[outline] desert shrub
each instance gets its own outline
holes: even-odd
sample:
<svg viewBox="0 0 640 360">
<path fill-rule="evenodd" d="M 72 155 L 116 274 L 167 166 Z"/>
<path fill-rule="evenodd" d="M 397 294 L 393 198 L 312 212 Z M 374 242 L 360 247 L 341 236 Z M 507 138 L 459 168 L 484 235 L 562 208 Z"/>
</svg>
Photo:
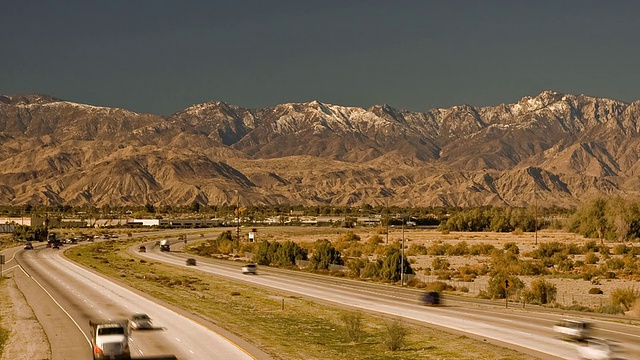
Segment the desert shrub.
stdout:
<svg viewBox="0 0 640 360">
<path fill-rule="evenodd" d="M 469 288 L 465 286 L 462 286 L 460 289 L 460 291 L 464 293 L 468 293 L 469 292 Z"/>
<path fill-rule="evenodd" d="M 408 334 L 408 329 L 401 321 L 396 319 L 386 323 L 386 330 L 384 342 L 387 348 L 392 351 L 395 351 L 401 348 L 404 344 L 406 337 Z"/>
<path fill-rule="evenodd" d="M 347 231 L 347 232 L 339 236 L 337 239 L 339 241 L 341 240 L 350 242 L 353 241 L 359 241 L 361 240 L 360 236 L 351 231 Z"/>
<path fill-rule="evenodd" d="M 571 243 L 567 245 L 566 249 L 568 253 L 569 254 L 573 255 L 582 254 L 584 253 L 584 249 L 578 245 L 574 243 Z"/>
<path fill-rule="evenodd" d="M 557 292 L 557 287 L 553 284 L 543 279 L 538 279 L 540 280 L 535 280 L 531 283 L 530 288 L 525 291 L 524 295 L 526 300 L 529 302 L 541 304 L 546 304 L 555 301 Z"/>
<path fill-rule="evenodd" d="M 622 259 L 618 258 L 609 258 L 605 263 L 607 268 L 611 270 L 619 270 L 623 268 L 624 266 L 624 262 Z"/>
<path fill-rule="evenodd" d="M 583 267 L 585 264 L 585 262 L 581 260 L 576 260 L 574 263 L 574 267 L 577 268 Z"/>
<path fill-rule="evenodd" d="M 426 283 L 425 290 L 430 291 L 435 291 L 440 293 L 444 291 L 452 290 L 454 288 L 445 282 L 437 281 L 434 282 Z"/>
<path fill-rule="evenodd" d="M 640 297 L 640 293 L 632 287 L 625 288 L 616 288 L 611 294 L 611 305 L 619 305 L 624 308 L 624 311 L 629 311 L 631 307 L 637 298 Z"/>
<path fill-rule="evenodd" d="M 610 248 L 606 245 L 602 245 L 598 248 L 600 249 L 600 254 L 605 255 L 610 255 L 611 253 L 611 252 Z"/>
<path fill-rule="evenodd" d="M 520 252 L 518 247 L 516 243 L 514 242 L 509 242 L 504 245 L 503 250 L 506 252 L 511 252 L 515 254 L 519 254 Z"/>
<path fill-rule="evenodd" d="M 629 253 L 631 250 L 631 248 L 626 246 L 625 244 L 618 244 L 613 247 L 612 251 L 614 255 L 623 255 Z"/>
<path fill-rule="evenodd" d="M 436 256 L 440 256 L 445 255 L 449 252 L 452 247 L 453 246 L 447 243 L 437 243 L 430 246 L 427 251 L 428 255 Z"/>
<path fill-rule="evenodd" d="M 596 264 L 599 260 L 599 258 L 593 251 L 589 251 L 585 257 L 585 263 L 588 264 Z"/>
<path fill-rule="evenodd" d="M 345 327 L 346 336 L 350 341 L 355 342 L 359 341 L 363 337 L 363 332 L 362 323 L 363 317 L 362 313 L 358 312 L 349 312 L 342 314 L 341 319 Z"/>
<path fill-rule="evenodd" d="M 361 258 L 353 258 L 355 259 L 350 259 L 346 262 L 346 266 L 348 270 L 348 275 L 355 278 L 360 277 L 361 272 L 364 267 L 368 264 L 368 260 Z"/>
<path fill-rule="evenodd" d="M 517 273 L 518 275 L 529 276 L 545 275 L 549 273 L 549 271 L 543 262 L 539 260 L 525 260 L 519 262 L 520 269 Z"/>
<path fill-rule="evenodd" d="M 595 288 L 591 288 L 588 292 L 590 294 L 603 294 L 603 292 L 600 288 L 594 287 Z"/>
<path fill-rule="evenodd" d="M 444 270 L 448 269 L 450 265 L 449 261 L 443 258 L 437 257 L 432 260 L 432 266 L 433 270 Z"/>
<path fill-rule="evenodd" d="M 557 267 L 559 271 L 567 272 L 573 270 L 574 266 L 574 262 L 570 259 L 566 259 L 561 261 L 557 264 Z"/>
<path fill-rule="evenodd" d="M 586 242 L 585 243 L 583 246 L 583 253 L 592 252 L 599 252 L 599 248 L 596 242 L 596 241 L 591 240 Z"/>
<path fill-rule="evenodd" d="M 524 232 L 523 231 L 521 228 L 515 228 L 512 232 L 513 235 L 523 235 Z"/>
<path fill-rule="evenodd" d="M 599 313 L 610 314 L 615 315 L 624 313 L 624 309 L 618 304 L 612 304 L 608 305 L 604 305 L 599 307 L 594 310 Z"/>
<path fill-rule="evenodd" d="M 466 241 L 463 241 L 458 243 L 449 250 L 448 254 L 454 256 L 460 256 L 465 255 L 469 253 L 469 249 L 468 245 Z"/>
<path fill-rule="evenodd" d="M 421 244 L 411 244 L 408 249 L 406 253 L 407 256 L 412 256 L 425 255 L 429 252 L 428 251 L 427 247 Z"/>
<path fill-rule="evenodd" d="M 481 255 L 488 255 L 494 251 L 492 250 L 496 250 L 494 246 L 490 244 L 481 243 L 479 244 L 474 244 L 469 247 L 469 254 L 476 256 Z"/>
<path fill-rule="evenodd" d="M 554 254 L 563 252 L 565 250 L 566 246 L 556 241 L 548 242 L 540 243 L 537 249 L 532 252 L 532 257 L 538 259 L 551 258 Z"/>
<path fill-rule="evenodd" d="M 491 298 L 496 299 L 502 299 L 506 297 L 506 292 L 503 286 L 504 280 L 508 278 L 512 284 L 509 292 L 513 292 L 524 288 L 524 284 L 518 277 L 505 275 L 505 273 L 497 273 L 491 277 L 488 283 L 487 293 Z"/>
<path fill-rule="evenodd" d="M 450 271 L 445 270 L 441 270 L 436 272 L 438 281 L 439 280 L 451 280 L 452 276 L 452 272 Z"/>
<path fill-rule="evenodd" d="M 593 312 L 593 309 L 587 306 L 586 306 L 579 304 L 571 304 L 573 305 L 562 307 L 562 308 L 567 310 L 583 312 Z"/>
<path fill-rule="evenodd" d="M 372 262 L 367 263 L 360 273 L 360 277 L 365 279 L 370 278 L 376 278 L 379 276 L 380 270 L 380 264 L 376 261 Z"/>
<path fill-rule="evenodd" d="M 612 271 L 604 271 L 602 274 L 603 277 L 607 279 L 615 279 L 617 276 L 616 272 Z"/>
</svg>

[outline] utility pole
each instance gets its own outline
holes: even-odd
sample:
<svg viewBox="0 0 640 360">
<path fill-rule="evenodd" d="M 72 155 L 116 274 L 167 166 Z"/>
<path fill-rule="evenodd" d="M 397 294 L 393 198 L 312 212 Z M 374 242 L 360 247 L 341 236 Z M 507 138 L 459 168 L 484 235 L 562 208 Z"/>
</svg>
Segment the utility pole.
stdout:
<svg viewBox="0 0 640 360">
<path fill-rule="evenodd" d="M 404 285 L 404 251 L 405 233 L 404 235 L 405 221 L 404 217 L 403 215 L 402 224 L 402 242 L 401 247 L 402 245 L 401 254 L 401 287 L 405 286 Z"/>
<path fill-rule="evenodd" d="M 536 246 L 538 242 L 537 237 L 537 202 L 536 189 L 535 180 L 534 182 L 534 226 L 534 230 L 535 244 Z"/>
<path fill-rule="evenodd" d="M 389 201 L 387 197 L 386 204 L 386 243 L 388 246 L 389 240 Z"/>
<path fill-rule="evenodd" d="M 237 225 L 237 238 L 239 242 L 240 240 L 240 217 L 239 198 L 239 193 L 237 189 L 236 191 L 237 199 L 236 203 L 237 207 L 236 206 Z"/>
</svg>

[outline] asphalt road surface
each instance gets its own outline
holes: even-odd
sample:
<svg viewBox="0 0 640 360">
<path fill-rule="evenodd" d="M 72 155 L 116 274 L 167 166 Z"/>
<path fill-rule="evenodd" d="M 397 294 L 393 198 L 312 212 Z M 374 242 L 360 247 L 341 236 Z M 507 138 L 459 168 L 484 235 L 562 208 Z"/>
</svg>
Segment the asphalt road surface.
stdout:
<svg viewBox="0 0 640 360">
<path fill-rule="evenodd" d="M 35 250 L 20 250 L 15 253 L 15 258 L 7 253 L 8 262 L 5 268 L 10 268 L 17 284 L 33 308 L 51 343 L 53 359 L 91 359 L 89 319 L 126 319 L 134 313 L 147 313 L 152 319 L 156 329 L 145 331 L 133 331 L 130 335 L 130 348 L 133 359 L 254 359 L 254 357 L 227 338 L 178 312 L 153 302 L 135 291 L 125 288 L 65 259 L 60 251 L 38 245 Z"/>
<path fill-rule="evenodd" d="M 418 301 L 421 291 L 394 286 L 369 283 L 306 273 L 265 267 L 259 267 L 257 275 L 242 275 L 241 270 L 242 263 L 197 257 L 197 266 L 188 268 L 254 284 L 273 288 L 350 307 L 403 317 L 416 322 L 426 323 L 466 334 L 470 336 L 499 344 L 546 359 L 577 359 L 577 344 L 560 339 L 552 329 L 553 325 L 566 318 L 579 318 L 589 314 L 565 313 L 557 311 L 549 311 L 541 308 L 521 310 L 517 304 L 513 304 L 507 309 L 500 303 L 460 298 L 445 298 L 445 307 L 425 307 Z M 627 324 L 624 318 L 612 318 L 593 316 L 588 319 L 595 327 L 595 336 L 615 341 L 621 345 L 625 352 L 625 359 L 640 360 L 640 328 L 637 324 Z M 157 246 L 148 246 L 150 251 L 136 255 L 143 257 L 184 267 L 186 258 L 195 256 L 182 253 L 179 246 L 174 246 L 171 252 L 159 252 Z"/>
</svg>

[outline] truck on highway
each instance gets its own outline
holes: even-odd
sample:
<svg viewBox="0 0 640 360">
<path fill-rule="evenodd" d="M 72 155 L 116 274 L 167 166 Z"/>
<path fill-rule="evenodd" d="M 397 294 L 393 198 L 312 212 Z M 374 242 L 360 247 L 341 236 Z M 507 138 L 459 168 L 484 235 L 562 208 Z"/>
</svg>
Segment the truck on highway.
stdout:
<svg viewBox="0 0 640 360">
<path fill-rule="evenodd" d="M 93 360 L 104 359 L 130 359 L 130 351 L 128 341 L 128 319 L 122 320 L 98 321 L 89 321 L 91 332 L 91 340 L 93 348 Z"/>
<path fill-rule="evenodd" d="M 170 245 L 169 240 L 165 239 L 160 242 L 160 251 L 170 251 Z"/>
</svg>

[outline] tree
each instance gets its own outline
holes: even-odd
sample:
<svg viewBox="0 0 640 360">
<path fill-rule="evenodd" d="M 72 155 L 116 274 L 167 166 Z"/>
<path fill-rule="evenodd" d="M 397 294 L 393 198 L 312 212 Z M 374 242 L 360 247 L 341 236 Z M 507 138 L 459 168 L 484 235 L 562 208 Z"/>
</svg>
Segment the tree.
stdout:
<svg viewBox="0 0 640 360">
<path fill-rule="evenodd" d="M 310 269 L 328 269 L 329 265 L 335 264 L 336 265 L 343 265 L 343 260 L 342 260 L 340 252 L 336 250 L 334 246 L 327 239 L 317 240 L 316 242 L 313 253 L 310 259 Z"/>
<path fill-rule="evenodd" d="M 400 281 L 401 277 L 401 273 L 402 269 L 401 262 L 401 258 L 402 258 L 400 249 L 396 247 L 389 247 L 382 261 L 380 269 L 379 275 L 382 279 L 394 282 Z M 405 256 L 404 261 L 404 274 L 412 274 L 414 273 L 408 261 Z"/>
</svg>

